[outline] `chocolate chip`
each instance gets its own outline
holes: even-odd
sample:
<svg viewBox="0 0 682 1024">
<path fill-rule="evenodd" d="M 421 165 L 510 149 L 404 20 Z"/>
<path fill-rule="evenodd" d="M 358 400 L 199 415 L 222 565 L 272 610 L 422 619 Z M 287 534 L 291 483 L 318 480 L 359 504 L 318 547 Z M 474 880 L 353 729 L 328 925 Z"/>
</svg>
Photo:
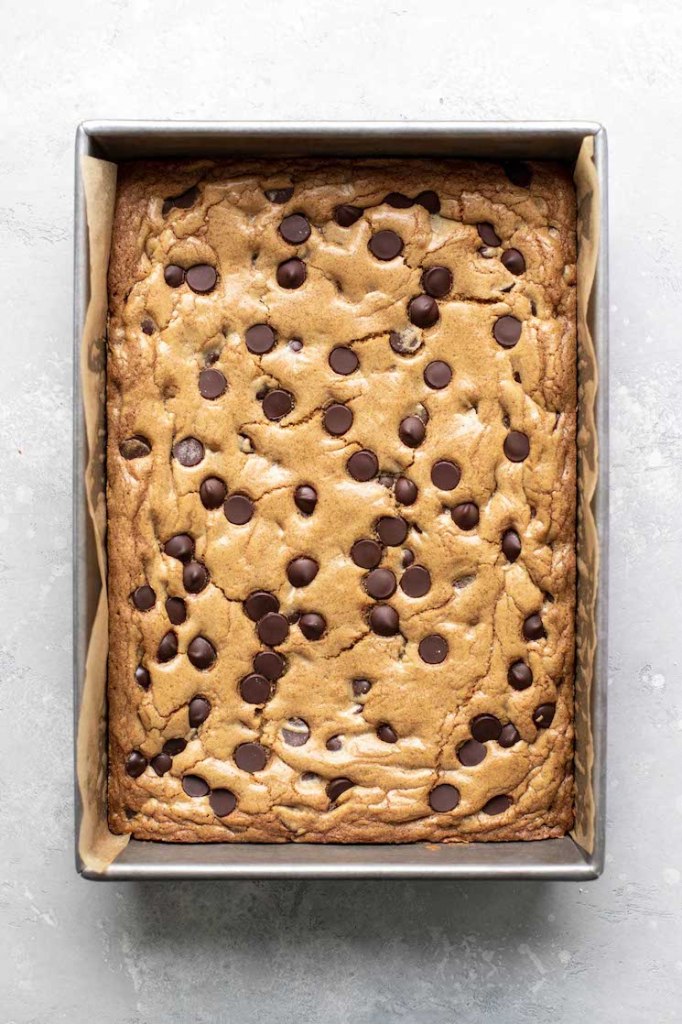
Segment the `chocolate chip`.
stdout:
<svg viewBox="0 0 682 1024">
<path fill-rule="evenodd" d="M 290 561 L 287 567 L 287 577 L 291 585 L 297 588 L 305 587 L 311 583 L 315 578 L 319 570 L 319 564 L 315 559 L 305 556 L 299 556 Z"/>
<path fill-rule="evenodd" d="M 526 269 L 526 265 L 524 257 L 518 249 L 511 248 L 502 253 L 501 262 L 509 272 L 517 276 L 523 274 Z"/>
<path fill-rule="evenodd" d="M 187 563 L 183 569 L 183 583 L 185 590 L 191 593 L 200 593 L 207 585 L 210 578 L 209 573 L 206 567 L 203 563 L 194 560 Z"/>
<path fill-rule="evenodd" d="M 548 703 L 537 706 L 531 718 L 538 729 L 544 729 L 549 728 L 555 716 L 556 706 L 554 703 Z"/>
<path fill-rule="evenodd" d="M 214 400 L 223 395 L 227 387 L 227 382 L 225 376 L 220 370 L 214 369 L 205 369 L 200 372 L 199 379 L 199 391 L 203 398 L 210 400 Z"/>
<path fill-rule="evenodd" d="M 413 564 L 415 556 L 413 552 L 409 549 L 404 549 L 402 557 L 402 564 L 403 568 L 406 568 Z"/>
<path fill-rule="evenodd" d="M 171 630 L 166 633 L 162 638 L 158 646 L 157 653 L 157 660 L 162 663 L 170 661 L 176 657 L 178 650 L 178 641 L 176 633 Z"/>
<path fill-rule="evenodd" d="M 400 423 L 398 433 L 401 441 L 409 447 L 414 448 L 418 447 L 424 439 L 425 435 L 425 427 L 423 421 L 417 416 L 411 415 L 404 418 Z"/>
<path fill-rule="evenodd" d="M 151 452 L 151 446 L 148 440 L 140 435 L 135 435 L 122 441 L 119 446 L 119 450 L 123 458 L 127 460 L 132 460 L 148 456 Z"/>
<path fill-rule="evenodd" d="M 265 415 L 270 421 L 278 421 L 290 413 L 294 407 L 294 400 L 291 393 L 282 389 L 275 389 L 267 393 L 264 400 L 262 408 Z"/>
<path fill-rule="evenodd" d="M 500 240 L 492 224 L 488 222 L 481 222 L 476 225 L 478 233 L 482 241 L 488 246 L 496 247 L 500 245 Z"/>
<path fill-rule="evenodd" d="M 375 599 L 385 599 L 393 595 L 396 589 L 396 582 L 395 577 L 392 571 L 386 568 L 376 568 L 369 573 L 364 581 L 364 586 L 368 594 Z"/>
<path fill-rule="evenodd" d="M 198 264 L 189 268 L 186 272 L 185 279 L 190 288 L 195 292 L 200 294 L 204 294 L 212 291 L 216 284 L 217 280 L 217 273 L 214 267 L 208 264 Z"/>
<path fill-rule="evenodd" d="M 330 434 L 334 436 L 339 436 L 347 432 L 353 422 L 353 413 L 348 407 L 341 404 L 335 403 L 325 410 L 323 419 L 325 430 Z"/>
<path fill-rule="evenodd" d="M 380 636 L 387 637 L 393 636 L 399 632 L 399 619 L 398 614 L 392 606 L 380 604 L 372 607 L 369 617 L 369 623 L 373 632 Z"/>
<path fill-rule="evenodd" d="M 369 693 L 372 685 L 369 680 L 362 678 L 352 680 L 352 690 L 355 697 L 363 696 Z"/>
<path fill-rule="evenodd" d="M 206 780 L 199 776 L 190 774 L 183 777 L 182 782 L 183 789 L 187 795 L 193 798 L 200 798 L 205 796 L 209 793 L 210 788 Z"/>
<path fill-rule="evenodd" d="M 294 500 L 297 507 L 304 514 L 309 515 L 314 512 L 318 498 L 315 488 L 310 485 L 299 485 L 296 489 L 294 495 Z"/>
<path fill-rule="evenodd" d="M 383 544 L 387 546 L 400 546 L 404 541 L 408 532 L 408 523 L 403 517 L 383 516 L 378 521 L 376 526 L 377 532 Z"/>
<path fill-rule="evenodd" d="M 153 334 L 155 329 L 155 324 L 149 319 L 147 318 L 141 322 L 141 328 L 144 334 L 149 336 Z"/>
<path fill-rule="evenodd" d="M 174 625 L 182 625 L 186 620 L 187 616 L 185 603 L 183 599 L 176 597 L 168 597 L 165 603 L 166 612 L 170 621 Z"/>
<path fill-rule="evenodd" d="M 195 544 L 193 538 L 184 532 L 173 536 L 164 544 L 164 553 L 173 558 L 184 562 L 191 558 L 194 552 Z"/>
<path fill-rule="evenodd" d="M 470 730 L 473 738 L 481 744 L 491 740 L 496 740 L 501 735 L 502 727 L 500 721 L 496 716 L 484 713 L 477 716 L 470 722 Z"/>
<path fill-rule="evenodd" d="M 375 568 L 381 560 L 382 554 L 382 548 L 376 541 L 367 539 L 360 539 L 353 544 L 350 554 L 352 559 L 355 564 L 362 568 L 371 569 Z"/>
<path fill-rule="evenodd" d="M 245 334 L 245 341 L 248 351 L 254 354 L 260 355 L 269 352 L 274 346 L 276 342 L 276 336 L 274 331 L 269 325 L 260 323 L 252 326 L 248 328 Z"/>
<path fill-rule="evenodd" d="M 307 268 L 305 263 L 298 258 L 292 258 L 280 263 L 277 269 L 276 275 L 277 283 L 283 288 L 291 290 L 301 287 L 304 283 L 307 277 Z"/>
<path fill-rule="evenodd" d="M 287 720 L 286 725 L 282 727 L 282 737 L 285 743 L 290 746 L 297 747 L 305 745 L 310 737 L 310 730 L 307 723 L 303 719 L 294 717 Z"/>
<path fill-rule="evenodd" d="M 209 804 L 215 815 L 219 817 L 225 817 L 232 813 L 236 807 L 237 803 L 236 795 L 226 788 L 218 788 L 211 791 L 209 797 Z"/>
<path fill-rule="evenodd" d="M 438 813 L 444 813 L 455 809 L 460 801 L 460 794 L 456 787 L 448 784 L 441 784 L 434 787 L 429 794 L 429 803 L 432 809 Z"/>
<path fill-rule="evenodd" d="M 521 738 L 519 732 L 512 723 L 507 723 L 501 730 L 498 740 L 500 746 L 504 748 L 508 748 L 516 744 Z"/>
<path fill-rule="evenodd" d="M 396 499 L 400 504 L 407 506 L 414 504 L 418 495 L 418 490 L 414 482 L 401 475 L 396 482 L 394 491 Z"/>
<path fill-rule="evenodd" d="M 190 728 L 198 728 L 209 716 L 211 709 L 211 704 L 205 697 L 199 696 L 195 696 L 190 702 L 188 706 L 188 719 Z"/>
<path fill-rule="evenodd" d="M 233 494 L 225 501 L 224 508 L 224 513 L 228 521 L 234 525 L 244 525 L 250 521 L 254 512 L 254 505 L 252 501 L 248 496 L 241 494 Z"/>
<path fill-rule="evenodd" d="M 125 770 L 127 774 L 133 778 L 136 778 L 143 774 L 148 764 L 147 758 L 139 751 L 133 750 L 128 755 L 125 762 Z"/>
<path fill-rule="evenodd" d="M 160 777 L 169 771 L 172 766 L 172 758 L 166 753 L 162 752 L 152 758 L 150 764 L 156 775 Z"/>
<path fill-rule="evenodd" d="M 503 163 L 503 169 L 508 179 L 514 184 L 520 187 L 529 188 L 532 180 L 533 172 L 529 164 L 521 161 L 508 161 Z"/>
<path fill-rule="evenodd" d="M 187 741 L 181 737 L 173 737 L 165 741 L 163 745 L 163 752 L 173 757 L 182 753 L 185 749 L 187 745 Z"/>
<path fill-rule="evenodd" d="M 516 317 L 509 315 L 505 315 L 497 319 L 493 327 L 493 335 L 497 343 L 505 348 L 513 348 L 519 341 L 521 334 L 522 324 Z"/>
<path fill-rule="evenodd" d="M 418 565 L 411 565 L 404 573 L 400 582 L 400 587 L 407 596 L 411 598 L 419 598 L 423 596 L 430 590 L 431 584 L 431 578 L 429 572 L 425 567 Z"/>
<path fill-rule="evenodd" d="M 334 212 L 334 218 L 337 224 L 342 227 L 347 228 L 351 226 L 361 217 L 363 212 L 361 208 L 350 204 L 342 204 L 337 206 Z"/>
<path fill-rule="evenodd" d="M 481 809 L 483 813 L 490 816 L 502 814 L 511 806 L 512 802 L 511 798 L 507 795 L 499 795 L 490 799 L 486 803 Z"/>
<path fill-rule="evenodd" d="M 341 737 L 337 735 L 331 737 L 327 740 L 325 745 L 327 750 L 333 751 L 337 751 L 341 749 L 342 745 L 342 741 Z"/>
<path fill-rule="evenodd" d="M 410 300 L 408 307 L 408 315 L 411 322 L 417 326 L 423 328 L 428 328 L 434 325 L 439 319 L 439 310 L 435 299 L 428 295 L 420 295 Z"/>
<path fill-rule="evenodd" d="M 309 237 L 311 232 L 310 225 L 306 217 L 301 214 L 293 214 L 284 218 L 279 227 L 280 234 L 285 241 L 293 245 L 298 245 L 306 241 Z"/>
<path fill-rule="evenodd" d="M 380 740 L 387 743 L 396 743 L 399 737 L 390 724 L 386 723 L 381 723 L 377 729 L 377 735 Z"/>
<path fill-rule="evenodd" d="M 435 462 L 432 467 L 431 472 L 431 481 L 438 489 L 445 490 L 451 490 L 457 487 L 461 478 L 461 470 L 457 464 L 449 460 L 442 459 Z"/>
<path fill-rule="evenodd" d="M 204 670 L 208 669 L 215 663 L 217 656 L 216 651 L 210 641 L 201 636 L 196 636 L 190 643 L 187 652 L 189 660 L 194 667 L 200 670 Z"/>
<path fill-rule="evenodd" d="M 186 467 L 192 467 L 198 464 L 203 460 L 205 453 L 204 447 L 201 441 L 194 437 L 186 437 L 175 443 L 172 450 L 175 458 L 182 465 Z"/>
<path fill-rule="evenodd" d="M 292 338 L 288 343 L 288 347 L 293 351 L 298 352 L 302 350 L 303 344 L 302 340 L 296 338 Z"/>
<path fill-rule="evenodd" d="M 433 266 L 424 270 L 421 279 L 422 288 L 427 295 L 436 298 L 443 298 L 452 290 L 453 278 L 451 271 L 446 267 L 442 266 Z"/>
<path fill-rule="evenodd" d="M 176 196 L 168 197 L 164 200 L 162 207 L 162 215 L 165 217 L 173 208 L 186 209 L 190 208 L 195 203 L 199 196 L 199 190 L 196 186 L 192 186 L 182 193 Z"/>
<path fill-rule="evenodd" d="M 185 278 L 185 271 L 179 265 L 169 264 L 164 268 L 164 280 L 169 287 L 177 287 L 181 286 Z"/>
<path fill-rule="evenodd" d="M 239 691 L 242 698 L 245 702 L 255 705 L 263 704 L 269 700 L 271 693 L 271 681 L 263 675 L 256 673 L 251 673 L 242 679 L 239 685 Z"/>
<path fill-rule="evenodd" d="M 523 626 L 523 635 L 526 640 L 531 641 L 538 640 L 546 637 L 546 632 L 539 613 L 535 613 L 528 616 L 525 620 Z"/>
<path fill-rule="evenodd" d="M 132 595 L 133 603 L 138 610 L 143 611 L 148 611 L 155 606 L 156 599 L 156 595 L 154 590 L 148 585 L 143 585 L 136 588 Z"/>
<path fill-rule="evenodd" d="M 268 612 L 257 622 L 257 632 L 261 641 L 269 646 L 276 646 L 284 642 L 288 636 L 289 632 L 289 622 L 285 616 L 276 612 Z"/>
<path fill-rule="evenodd" d="M 239 745 L 234 752 L 234 758 L 235 762 L 240 769 L 250 773 L 254 773 L 263 770 L 267 762 L 269 754 L 268 750 L 264 746 L 257 742 L 246 742 Z"/>
<path fill-rule="evenodd" d="M 389 229 L 379 231 L 371 237 L 369 244 L 369 248 L 372 254 L 378 259 L 385 261 L 391 260 L 398 256 L 403 250 L 403 241 L 397 233 Z"/>
<path fill-rule="evenodd" d="M 526 434 L 516 430 L 510 431 L 505 439 L 503 447 L 505 455 L 510 461 L 518 463 L 523 461 L 528 457 L 530 449 L 529 440 Z"/>
<path fill-rule="evenodd" d="M 356 481 L 365 482 L 374 478 L 378 471 L 378 461 L 375 454 L 372 451 L 364 449 L 353 454 L 347 462 L 347 468 L 349 473 Z"/>
<path fill-rule="evenodd" d="M 446 362 L 439 360 L 434 360 L 427 365 L 423 373 L 424 380 L 428 387 L 439 390 L 447 387 L 452 378 L 452 371 L 450 367 Z"/>
<path fill-rule="evenodd" d="M 298 625 L 305 638 L 311 641 L 319 640 L 323 635 L 326 629 L 326 621 L 323 616 L 314 612 L 303 614 L 299 620 Z"/>
<path fill-rule="evenodd" d="M 392 192 L 384 196 L 383 203 L 397 209 L 403 209 L 410 208 L 413 204 L 413 200 L 404 194 L 399 192 Z"/>
<path fill-rule="evenodd" d="M 269 201 L 275 204 L 281 205 L 287 203 L 292 198 L 294 191 L 293 187 L 286 187 L 284 188 L 280 188 L 265 190 L 264 194 Z"/>
<path fill-rule="evenodd" d="M 462 765 L 469 767 L 475 766 L 479 764 L 485 759 L 487 752 L 486 747 L 475 739 L 471 739 L 460 746 L 457 752 L 457 756 Z"/>
<path fill-rule="evenodd" d="M 222 479 L 215 477 L 208 477 L 200 484 L 200 498 L 203 505 L 206 509 L 211 510 L 219 508 L 225 500 L 227 493 L 227 487 Z"/>
<path fill-rule="evenodd" d="M 466 502 L 456 505 L 451 511 L 451 516 L 456 525 L 465 530 L 470 530 L 476 527 L 479 521 L 479 510 L 476 504 L 471 502 Z"/>
<path fill-rule="evenodd" d="M 532 683 L 533 679 L 533 675 L 529 666 L 521 660 L 517 660 L 508 667 L 507 678 L 508 682 L 515 690 L 520 691 L 527 689 Z"/>
<path fill-rule="evenodd" d="M 283 657 L 276 652 L 270 651 L 260 651 L 254 657 L 253 662 L 253 666 L 256 672 L 264 676 L 271 681 L 275 681 L 280 678 L 284 672 L 286 667 L 286 663 Z"/>
<path fill-rule="evenodd" d="M 394 353 L 404 356 L 414 355 L 422 345 L 422 341 L 416 333 L 408 329 L 401 332 L 390 332 L 389 337 L 389 343 Z"/>
<path fill-rule="evenodd" d="M 326 788 L 326 792 L 328 797 L 331 802 L 336 802 L 342 794 L 355 785 L 351 780 L 345 777 L 337 777 L 329 782 Z"/>
<path fill-rule="evenodd" d="M 511 528 L 505 531 L 502 538 L 502 551 L 509 562 L 512 563 L 516 561 L 520 554 L 522 549 L 519 535 L 515 529 Z"/>
<path fill-rule="evenodd" d="M 415 197 L 414 202 L 426 209 L 429 213 L 434 214 L 439 213 L 441 206 L 437 193 L 431 190 L 426 190 L 421 192 Z"/>
<path fill-rule="evenodd" d="M 263 590 L 257 590 L 250 593 L 244 603 L 244 608 L 247 614 L 252 621 L 257 622 L 265 615 L 270 612 L 275 612 L 279 611 L 280 604 L 278 598 L 270 592 Z"/>
<path fill-rule="evenodd" d="M 431 634 L 423 638 L 420 642 L 418 648 L 420 658 L 427 664 L 439 664 L 443 662 L 448 655 L 449 648 L 447 640 L 441 635 L 437 634 Z"/>
<path fill-rule="evenodd" d="M 329 356 L 329 364 L 333 371 L 340 375 L 349 375 L 357 370 L 359 363 L 358 357 L 353 350 L 345 346 L 336 346 L 331 352 Z"/>
<path fill-rule="evenodd" d="M 148 690 L 151 684 L 151 677 L 149 672 L 143 665 L 138 665 L 135 671 L 135 680 L 144 690 Z"/>
</svg>

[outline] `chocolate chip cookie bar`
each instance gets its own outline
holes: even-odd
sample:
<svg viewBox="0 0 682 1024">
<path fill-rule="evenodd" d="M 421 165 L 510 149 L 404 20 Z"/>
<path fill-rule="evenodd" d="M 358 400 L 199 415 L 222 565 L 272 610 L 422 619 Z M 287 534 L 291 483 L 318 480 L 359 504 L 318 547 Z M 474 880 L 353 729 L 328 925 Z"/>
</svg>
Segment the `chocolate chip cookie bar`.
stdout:
<svg viewBox="0 0 682 1024">
<path fill-rule="evenodd" d="M 120 168 L 109 277 L 108 389 L 109 821 L 113 832 L 172 842 L 449 842 L 534 839 L 563 835 L 572 824 L 576 470 L 576 208 L 570 168 L 545 162 L 506 164 L 427 160 L 131 163 Z"/>
</svg>

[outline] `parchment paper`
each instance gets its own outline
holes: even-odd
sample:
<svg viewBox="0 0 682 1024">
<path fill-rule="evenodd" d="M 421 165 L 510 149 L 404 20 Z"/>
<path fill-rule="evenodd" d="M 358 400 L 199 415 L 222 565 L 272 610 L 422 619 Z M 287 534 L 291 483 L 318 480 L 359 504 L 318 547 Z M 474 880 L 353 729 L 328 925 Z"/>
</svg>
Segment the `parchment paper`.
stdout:
<svg viewBox="0 0 682 1024">
<path fill-rule="evenodd" d="M 130 837 L 113 835 L 107 827 L 107 742 L 106 687 L 108 639 L 108 612 L 106 588 L 105 405 L 107 274 L 115 198 L 117 165 L 85 155 L 81 164 L 87 215 L 90 271 L 90 296 L 81 345 L 81 379 L 89 460 L 86 470 L 86 498 L 94 536 L 93 572 L 99 581 L 99 597 L 89 641 L 77 734 L 77 777 L 83 809 L 78 851 L 86 868 L 101 873 L 126 847 Z M 578 203 L 577 313 L 579 393 L 578 465 L 578 574 L 575 730 L 576 821 L 572 835 L 589 852 L 594 844 L 594 797 L 591 775 L 593 752 L 589 713 L 596 642 L 595 612 L 599 563 L 598 537 L 591 504 L 598 479 L 598 443 L 595 420 L 595 401 L 598 383 L 597 359 L 586 316 L 595 273 L 599 241 L 600 196 L 593 158 L 593 137 L 584 138 L 574 171 Z"/>
</svg>

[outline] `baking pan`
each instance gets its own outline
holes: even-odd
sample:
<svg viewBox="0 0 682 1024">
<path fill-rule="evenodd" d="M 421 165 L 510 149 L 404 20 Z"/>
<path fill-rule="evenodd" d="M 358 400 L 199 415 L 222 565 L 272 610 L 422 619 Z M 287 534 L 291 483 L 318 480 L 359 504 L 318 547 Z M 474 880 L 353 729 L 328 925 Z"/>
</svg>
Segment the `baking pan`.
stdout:
<svg viewBox="0 0 682 1024">
<path fill-rule="evenodd" d="M 599 233 L 594 280 L 585 320 L 596 351 L 598 385 L 594 407 L 594 425 L 598 438 L 599 470 L 590 505 L 596 527 L 599 550 L 599 571 L 594 585 L 596 606 L 588 615 L 596 647 L 588 676 L 576 686 L 576 808 L 580 829 L 562 838 L 528 842 L 449 844 L 359 845 L 292 844 L 169 844 L 132 840 L 106 867 L 87 865 L 78 850 L 83 807 L 80 792 L 76 786 L 76 863 L 83 877 L 94 879 L 232 878 L 237 877 L 389 877 L 508 878 L 588 880 L 601 874 L 604 855 L 604 823 L 607 656 L 608 432 L 607 144 L 603 126 L 588 122 L 143 122 L 91 121 L 80 124 L 76 134 L 74 330 L 74 663 L 76 735 L 82 706 L 88 645 L 101 588 L 92 523 L 86 499 L 87 446 L 80 367 L 83 332 L 90 295 L 88 229 L 82 163 L 87 155 L 114 162 L 145 158 L 272 156 L 362 156 L 560 159 L 575 162 L 584 139 L 591 137 L 599 203 Z M 584 531 L 579 530 L 578 555 L 580 595 Z M 101 743 L 106 744 L 106 729 L 100 728 Z M 578 614 L 578 636 L 584 623 Z M 585 363 L 579 356 L 579 375 Z M 583 421 L 580 430 L 593 429 Z"/>
</svg>

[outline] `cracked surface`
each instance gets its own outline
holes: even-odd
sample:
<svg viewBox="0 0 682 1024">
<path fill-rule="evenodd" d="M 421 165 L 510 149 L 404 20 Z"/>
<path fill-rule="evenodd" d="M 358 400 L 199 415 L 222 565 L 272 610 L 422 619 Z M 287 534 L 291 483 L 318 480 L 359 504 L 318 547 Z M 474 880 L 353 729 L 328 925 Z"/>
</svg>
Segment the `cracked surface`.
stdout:
<svg viewBox="0 0 682 1024">
<path fill-rule="evenodd" d="M 572 823 L 572 697 L 574 649 L 576 352 L 575 347 L 575 196 L 568 168 L 534 162 L 531 188 L 515 187 L 497 164 L 424 161 L 131 164 L 120 171 L 109 285 L 108 404 L 110 826 L 114 831 L 167 841 L 244 841 L 375 842 L 531 839 L 562 835 Z M 399 634 L 385 638 L 367 628 L 371 599 L 349 553 L 354 540 L 376 537 L 375 522 L 385 515 L 406 518 L 410 528 L 403 545 L 384 548 L 381 563 L 401 581 L 405 549 L 430 572 L 431 588 L 417 599 L 398 589 L 386 602 L 399 613 Z M 246 704 L 238 689 L 261 645 L 242 602 L 258 588 L 274 593 L 291 624 L 287 640 L 277 647 L 287 664 L 264 705 Z M 456 753 L 471 737 L 471 720 L 485 712 L 514 725 L 522 738 L 508 749 L 489 739 L 482 762 L 465 768 Z M 439 320 L 427 329 L 409 324 L 407 305 L 422 290 L 421 272 L 434 264 L 448 267 L 454 286 L 438 303 Z M 345 469 L 350 454 L 365 448 L 377 454 L 380 476 L 408 476 L 419 488 L 415 504 L 403 507 L 379 478 L 359 483 Z M 229 494 L 246 493 L 255 505 L 252 520 L 238 527 L 200 501 L 199 486 L 210 475 L 224 480 Z M 189 533 L 211 580 L 198 594 L 185 592 L 182 562 L 163 553 L 164 542 L 178 533 Z M 167 265 L 215 267 L 218 284 L 205 295 L 163 280 Z M 162 777 L 149 765 L 135 778 L 124 771 L 132 750 L 150 760 L 175 736 L 188 741 Z M 209 796 L 190 797 L 181 782 L 190 773 L 236 796 L 236 810 L 217 818 Z M 394 230 L 404 242 L 400 257 L 382 262 L 367 250 L 372 233 Z M 295 408 L 279 422 L 265 418 L 261 396 L 275 387 L 292 392 Z M 415 196 L 427 189 L 439 194 L 440 214 L 416 205 L 397 210 L 382 201 L 390 191 Z M 244 346 L 245 331 L 258 322 L 270 324 L 278 338 L 272 351 L 255 356 Z M 333 401 L 350 407 L 354 420 L 346 434 L 332 437 L 323 427 L 323 412 Z M 306 283 L 292 290 L 277 285 L 276 267 L 294 255 L 306 263 Z M 214 666 L 202 672 L 189 662 L 186 649 L 195 636 L 207 637 L 218 652 Z M 291 587 L 286 566 L 300 554 L 316 559 L 320 569 L 308 586 Z M 244 743 L 260 743 L 268 753 L 265 768 L 252 773 L 237 766 L 233 752 Z M 277 230 L 284 216 L 305 214 L 312 232 L 300 246 L 287 243 Z M 198 374 L 209 365 L 225 374 L 228 390 L 214 401 L 200 396 Z M 462 478 L 451 492 L 433 486 L 430 467 L 440 458 L 456 462 Z M 507 314 L 523 322 L 519 344 L 505 349 L 493 339 L 493 324 Z M 419 641 L 431 633 L 445 637 L 449 654 L 441 664 L 426 664 L 418 654 Z M 327 357 L 337 344 L 354 349 L 361 365 L 347 377 L 332 372 Z M 206 452 L 197 466 L 183 467 L 170 451 L 184 437 L 198 437 Z M 414 449 L 399 440 L 399 422 L 412 414 L 426 419 L 426 439 Z M 454 375 L 442 391 L 428 388 L 422 374 L 431 360 L 447 361 Z M 518 464 L 505 457 L 503 446 L 510 429 L 528 435 L 531 454 Z M 428 794 L 443 782 L 458 789 L 460 802 L 448 812 L 432 811 Z M 319 641 L 306 640 L 294 617 L 308 611 L 324 615 L 327 630 Z M 466 501 L 479 506 L 479 525 L 467 531 L 455 525 L 449 510 Z M 319 499 L 311 516 L 298 512 L 292 495 L 299 484 L 313 484 Z M 532 669 L 533 683 L 522 691 L 511 687 L 506 672 L 519 659 Z M 133 435 L 148 439 L 151 454 L 126 461 L 118 446 Z M 334 208 L 343 202 L 364 208 L 362 216 L 348 229 L 334 222 Z M 156 659 L 159 641 L 172 627 L 178 636 L 178 655 L 164 664 Z M 207 720 L 190 729 L 187 704 L 199 694 L 211 703 Z M 412 355 L 394 352 L 390 332 L 412 332 L 421 343 Z M 511 527 L 521 538 L 521 555 L 511 564 L 501 550 L 502 534 Z M 164 605 L 170 595 L 186 601 L 187 621 L 171 627 Z M 500 259 L 511 246 L 524 254 L 526 272 L 514 277 Z M 147 583 L 157 597 L 150 611 L 137 611 L 130 594 Z M 303 720 L 310 734 L 299 746 L 284 741 L 288 721 Z M 524 619 L 539 612 L 547 636 L 524 640 Z M 163 210 L 164 200 L 198 186 L 193 205 Z M 537 729 L 532 715 L 543 704 L 557 705 L 550 728 Z M 480 809 L 498 794 L 512 798 L 504 813 L 489 816 Z M 485 246 L 475 224 L 491 223 L 502 244 Z M 331 803 L 326 785 L 344 777 L 354 784 Z M 264 190 L 294 187 L 286 204 L 269 202 Z M 146 691 L 134 679 L 141 663 L 152 677 Z M 370 692 L 355 696 L 352 682 L 369 679 Z M 397 742 L 379 739 L 380 726 L 389 724 Z M 331 737 L 341 737 L 340 749 L 327 749 Z"/>
</svg>

